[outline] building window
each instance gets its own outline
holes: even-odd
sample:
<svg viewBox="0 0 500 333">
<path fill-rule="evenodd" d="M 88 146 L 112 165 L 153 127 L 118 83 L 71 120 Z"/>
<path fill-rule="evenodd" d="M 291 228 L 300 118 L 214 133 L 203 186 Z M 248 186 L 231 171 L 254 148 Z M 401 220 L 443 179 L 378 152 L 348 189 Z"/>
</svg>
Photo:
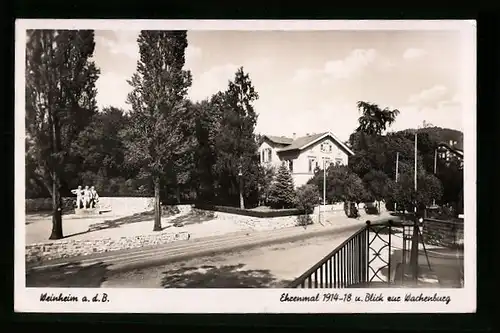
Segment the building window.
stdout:
<svg viewBox="0 0 500 333">
<path fill-rule="evenodd" d="M 330 153 L 332 152 L 332 145 L 329 143 L 322 143 L 320 146 L 320 148 L 321 152 L 325 152 Z"/>
<path fill-rule="evenodd" d="M 293 173 L 293 160 L 289 160 L 287 161 L 288 163 L 288 167 L 291 173 Z"/>
<path fill-rule="evenodd" d="M 315 158 L 309 158 L 308 170 L 310 173 L 314 172 L 315 166 L 317 166 L 317 163 Z"/>
<path fill-rule="evenodd" d="M 261 157 L 261 161 L 262 163 L 266 163 L 271 162 L 272 158 L 272 150 L 270 148 L 266 148 L 262 150 Z"/>
</svg>

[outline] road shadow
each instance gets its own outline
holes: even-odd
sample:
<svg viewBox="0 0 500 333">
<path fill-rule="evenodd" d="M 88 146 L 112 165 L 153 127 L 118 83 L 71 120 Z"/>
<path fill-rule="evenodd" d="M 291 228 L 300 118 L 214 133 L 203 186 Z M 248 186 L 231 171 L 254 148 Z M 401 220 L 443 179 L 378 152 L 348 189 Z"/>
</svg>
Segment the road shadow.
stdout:
<svg viewBox="0 0 500 333">
<path fill-rule="evenodd" d="M 269 270 L 243 270 L 244 264 L 237 265 L 228 265 L 219 267 L 211 265 L 205 265 L 194 267 L 184 267 L 171 271 L 164 272 L 161 284 L 163 288 L 283 288 L 292 281 L 278 280 L 272 275 Z"/>
<path fill-rule="evenodd" d="M 100 230 L 113 228 L 117 228 L 123 225 L 144 222 L 149 221 L 154 218 L 154 211 L 146 211 L 144 212 L 138 213 L 120 218 L 111 220 L 106 220 L 103 222 L 90 225 L 88 232 L 98 231 Z"/>
<path fill-rule="evenodd" d="M 210 221 L 215 219 L 215 214 L 212 212 L 201 212 L 193 210 L 187 214 L 180 216 L 168 221 L 169 225 L 176 227 L 181 227 L 194 224 L 199 224 Z"/>
<path fill-rule="evenodd" d="M 106 280 L 106 276 L 108 272 L 108 264 L 99 263 L 87 266 L 83 266 L 79 263 L 69 263 L 64 265 L 42 269 L 35 269 L 27 270 L 26 275 L 26 287 L 53 287 L 66 288 L 70 287 L 83 288 L 98 288 Z"/>
</svg>

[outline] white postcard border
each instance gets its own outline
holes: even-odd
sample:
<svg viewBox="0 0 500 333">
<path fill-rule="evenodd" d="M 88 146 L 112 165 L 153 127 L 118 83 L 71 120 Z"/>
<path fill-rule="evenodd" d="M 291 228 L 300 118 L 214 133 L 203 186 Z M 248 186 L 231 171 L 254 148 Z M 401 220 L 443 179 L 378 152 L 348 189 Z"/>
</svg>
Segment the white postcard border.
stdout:
<svg viewBox="0 0 500 333">
<path fill-rule="evenodd" d="M 464 313 L 476 311 L 476 114 L 476 25 L 475 20 L 393 21 L 357 20 L 343 21 L 315 21 L 243 20 L 239 21 L 223 20 L 110 20 L 82 20 L 18 19 L 16 23 L 15 57 L 15 97 L 16 101 L 15 124 L 15 203 L 14 308 L 16 312 L 36 312 L 49 313 L 53 312 L 136 313 Z M 460 30 L 463 35 L 462 56 L 464 110 L 470 110 L 464 114 L 464 214 L 466 218 L 464 230 L 465 254 L 465 284 L 463 289 L 347 289 L 338 290 L 326 289 L 153 289 L 25 288 L 25 163 L 24 159 L 25 119 L 24 115 L 25 103 L 25 59 L 26 29 L 43 29 L 147 30 L 164 29 L 200 30 L 436 30 Z M 435 294 L 450 297 L 450 303 L 439 302 L 279 302 L 283 293 L 295 296 L 311 296 L 328 293 L 349 294 L 364 298 L 366 293 L 382 294 L 386 296 L 401 296 L 403 300 L 406 294 L 431 296 Z M 85 296 L 91 299 L 94 295 L 106 293 L 110 302 L 40 302 L 40 295 L 45 293 L 56 295 L 60 294 L 77 296 L 80 300 Z"/>
</svg>

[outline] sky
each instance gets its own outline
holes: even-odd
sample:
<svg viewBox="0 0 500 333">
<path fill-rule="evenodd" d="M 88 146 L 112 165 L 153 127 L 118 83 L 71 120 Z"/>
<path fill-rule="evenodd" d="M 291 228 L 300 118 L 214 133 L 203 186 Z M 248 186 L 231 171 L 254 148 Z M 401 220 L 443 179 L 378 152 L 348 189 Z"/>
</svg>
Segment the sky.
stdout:
<svg viewBox="0 0 500 333">
<path fill-rule="evenodd" d="M 345 142 L 356 127 L 360 113 L 356 107 L 357 100 L 375 103 L 384 108 L 398 109 L 400 113 L 390 131 L 418 127 L 424 122 L 434 125 L 463 131 L 463 93 L 464 67 L 460 50 L 464 41 L 459 31 L 344 31 L 217 31 L 195 30 L 188 32 L 188 43 L 185 68 L 192 72 L 193 84 L 189 91 L 189 98 L 196 101 L 208 98 L 213 94 L 227 88 L 228 80 L 232 79 L 237 68 L 241 65 L 248 73 L 260 97 L 253 106 L 259 115 L 256 129 L 256 133 L 288 136 L 331 131 Z M 101 72 L 97 85 L 98 92 L 97 99 L 99 107 L 114 106 L 127 110 L 126 97 L 131 88 L 126 81 L 134 73 L 138 58 L 137 31 L 113 31 L 95 30 L 96 45 L 94 59 Z"/>
</svg>

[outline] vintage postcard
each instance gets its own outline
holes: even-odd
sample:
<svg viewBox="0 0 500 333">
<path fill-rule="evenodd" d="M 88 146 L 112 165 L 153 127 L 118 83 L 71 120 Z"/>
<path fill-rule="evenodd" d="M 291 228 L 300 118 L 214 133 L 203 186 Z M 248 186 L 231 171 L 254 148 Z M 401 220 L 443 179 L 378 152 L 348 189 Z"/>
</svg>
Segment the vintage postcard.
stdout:
<svg viewBox="0 0 500 333">
<path fill-rule="evenodd" d="M 15 121 L 15 312 L 171 313 L 460 313 L 476 312 L 476 21 L 268 21 L 26 20 L 16 20 Z"/>
</svg>

